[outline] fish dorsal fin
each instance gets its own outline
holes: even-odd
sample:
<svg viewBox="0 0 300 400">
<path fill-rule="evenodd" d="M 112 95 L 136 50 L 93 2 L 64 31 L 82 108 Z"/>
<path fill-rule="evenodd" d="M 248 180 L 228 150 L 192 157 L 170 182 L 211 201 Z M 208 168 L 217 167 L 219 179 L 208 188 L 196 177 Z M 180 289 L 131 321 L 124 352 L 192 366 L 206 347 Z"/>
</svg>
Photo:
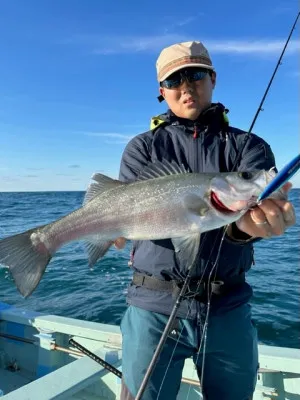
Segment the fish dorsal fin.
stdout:
<svg viewBox="0 0 300 400">
<path fill-rule="evenodd" d="M 165 176 L 173 175 L 178 174 L 187 173 L 191 172 L 185 168 L 183 164 L 180 165 L 173 161 L 171 162 L 164 160 L 162 161 L 156 161 L 152 163 L 149 163 L 141 172 L 137 179 L 138 180 L 144 180 L 153 179 Z"/>
<path fill-rule="evenodd" d="M 113 188 L 126 184 L 118 180 L 115 180 L 105 175 L 99 173 L 95 173 L 92 177 L 92 178 L 95 182 L 91 183 L 87 189 L 84 199 L 83 204 L 84 205 L 89 202 L 97 196 L 102 193 Z"/>
</svg>

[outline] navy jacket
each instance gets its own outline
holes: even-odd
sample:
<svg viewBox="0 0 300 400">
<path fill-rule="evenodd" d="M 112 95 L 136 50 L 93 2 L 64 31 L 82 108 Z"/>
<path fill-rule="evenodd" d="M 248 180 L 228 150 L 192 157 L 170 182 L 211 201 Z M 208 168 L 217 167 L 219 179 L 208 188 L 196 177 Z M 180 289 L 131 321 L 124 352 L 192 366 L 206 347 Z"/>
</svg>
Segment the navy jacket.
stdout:
<svg viewBox="0 0 300 400">
<path fill-rule="evenodd" d="M 146 164 L 152 161 L 165 159 L 183 164 L 193 172 L 222 172 L 231 171 L 239 151 L 245 143 L 246 132 L 229 126 L 224 107 L 218 103 L 205 110 L 196 121 L 178 118 L 170 111 L 157 117 L 152 120 L 152 129 L 133 138 L 125 148 L 122 158 L 119 179 L 126 182 L 134 180 Z M 177 264 L 171 239 L 158 241 L 133 241 L 133 258 L 132 269 L 162 279 L 180 279 L 180 268 Z M 253 242 L 236 242 L 226 236 L 221 248 L 217 271 L 218 279 L 235 276 L 244 273 L 250 269 L 253 262 Z M 237 171 L 247 171 L 255 169 L 269 169 L 275 166 L 274 156 L 268 144 L 255 134 L 251 134 L 247 141 L 237 167 Z M 127 303 L 149 310 L 169 314 L 174 304 L 174 298 L 166 292 L 158 292 L 131 284 L 128 289 Z M 217 229 L 201 235 L 201 249 L 197 261 L 196 276 L 201 277 L 205 268 L 204 277 L 207 277 L 215 261 L 223 230 Z M 234 291 L 213 301 L 212 306 L 215 311 L 236 306 L 249 300 L 252 294 L 252 288 L 246 283 Z M 189 309 L 189 317 L 194 318 L 199 310 L 199 306 L 196 301 L 184 300 L 177 316 L 186 317 Z"/>
</svg>

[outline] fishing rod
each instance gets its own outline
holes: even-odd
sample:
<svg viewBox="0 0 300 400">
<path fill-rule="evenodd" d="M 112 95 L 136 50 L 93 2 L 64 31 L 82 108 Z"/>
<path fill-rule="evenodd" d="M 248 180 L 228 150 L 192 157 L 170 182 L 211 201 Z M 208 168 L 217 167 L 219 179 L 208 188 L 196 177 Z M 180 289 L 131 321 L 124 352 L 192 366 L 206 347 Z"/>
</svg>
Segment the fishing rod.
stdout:
<svg viewBox="0 0 300 400">
<path fill-rule="evenodd" d="M 300 168 L 300 154 L 299 154 L 289 162 L 276 176 L 266 187 L 263 191 L 259 196 L 257 200 L 257 204 L 266 198 L 275 191 L 277 190 L 293 176 Z"/>
<path fill-rule="evenodd" d="M 300 12 L 299 12 L 291 29 L 288 37 L 286 41 L 283 49 L 276 65 L 273 73 L 265 91 L 265 92 L 259 105 L 255 115 L 248 131 L 244 139 L 244 141 L 240 150 L 237 155 L 232 171 L 234 171 L 236 168 L 239 162 L 246 145 L 251 133 L 253 128 L 260 113 L 263 109 L 262 107 L 265 101 L 267 95 L 271 86 L 278 69 L 281 64 L 282 59 L 293 32 L 295 28 L 299 18 Z"/>
<path fill-rule="evenodd" d="M 156 364 L 169 334 L 170 329 L 173 325 L 179 308 L 182 301 L 185 297 L 186 292 L 192 276 L 192 272 L 195 267 L 195 260 L 185 279 L 182 287 L 177 297 L 174 305 L 165 328 L 163 332 L 154 354 L 151 360 L 137 394 L 134 400 L 141 400 L 142 397 L 147 386 Z M 296 18 L 277 63 L 275 69 L 269 82 L 250 127 L 245 137 L 240 150 L 238 153 L 232 170 L 236 168 L 239 162 L 246 145 L 259 114 L 263 110 L 262 107 L 264 102 L 272 83 L 287 47 L 298 20 L 300 13 L 299 11 Z"/>
</svg>

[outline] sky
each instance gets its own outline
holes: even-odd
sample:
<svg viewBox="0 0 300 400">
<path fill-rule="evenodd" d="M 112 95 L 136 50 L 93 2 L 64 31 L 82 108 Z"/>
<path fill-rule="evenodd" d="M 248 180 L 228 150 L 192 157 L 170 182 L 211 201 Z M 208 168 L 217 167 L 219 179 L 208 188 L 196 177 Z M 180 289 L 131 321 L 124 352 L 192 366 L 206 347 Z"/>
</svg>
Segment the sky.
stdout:
<svg viewBox="0 0 300 400">
<path fill-rule="evenodd" d="M 201 40 L 208 49 L 217 73 L 217 84 L 212 101 L 223 103 L 230 111 L 229 116 L 231 125 L 248 130 L 274 69 L 299 9 L 299 0 L 235 0 L 208 2 L 191 0 L 187 3 L 177 0 L 157 1 L 117 0 L 111 1 L 95 0 L 0 0 L 0 191 L 86 190 L 94 171 L 117 178 L 122 152 L 130 138 L 149 129 L 151 117 L 166 111 L 166 102 L 157 102 L 158 88 L 156 77 L 155 62 L 163 47 L 186 40 Z M 299 153 L 299 100 L 300 56 L 299 21 L 290 42 L 253 131 L 269 143 L 275 155 L 278 169 L 282 167 Z M 300 173 L 292 181 L 295 187 L 300 187 Z"/>
</svg>

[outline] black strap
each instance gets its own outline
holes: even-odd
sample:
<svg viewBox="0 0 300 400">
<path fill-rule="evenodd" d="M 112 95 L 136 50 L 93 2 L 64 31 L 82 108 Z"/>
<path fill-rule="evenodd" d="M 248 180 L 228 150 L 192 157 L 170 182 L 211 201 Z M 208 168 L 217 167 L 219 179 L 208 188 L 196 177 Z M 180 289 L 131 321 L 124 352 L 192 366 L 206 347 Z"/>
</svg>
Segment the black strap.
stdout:
<svg viewBox="0 0 300 400">
<path fill-rule="evenodd" d="M 167 291 L 172 292 L 174 288 L 174 282 L 176 281 L 167 281 L 161 280 L 155 277 L 146 275 L 141 273 L 134 272 L 133 276 L 132 283 L 137 286 L 144 286 L 148 289 L 161 291 Z"/>
<path fill-rule="evenodd" d="M 132 282 L 133 285 L 139 286 L 143 286 L 148 289 L 152 290 L 163 291 L 174 293 L 174 290 L 178 290 L 183 282 L 173 280 L 167 281 L 143 274 L 142 273 L 134 272 Z M 232 289 L 245 282 L 245 274 L 241 274 L 229 278 L 225 281 L 221 280 L 214 280 L 211 284 L 211 290 L 213 294 L 220 295 L 228 293 Z M 199 279 L 193 279 L 189 287 L 189 292 L 202 297 L 205 291 L 207 294 L 207 283 L 202 281 L 199 285 Z"/>
</svg>

